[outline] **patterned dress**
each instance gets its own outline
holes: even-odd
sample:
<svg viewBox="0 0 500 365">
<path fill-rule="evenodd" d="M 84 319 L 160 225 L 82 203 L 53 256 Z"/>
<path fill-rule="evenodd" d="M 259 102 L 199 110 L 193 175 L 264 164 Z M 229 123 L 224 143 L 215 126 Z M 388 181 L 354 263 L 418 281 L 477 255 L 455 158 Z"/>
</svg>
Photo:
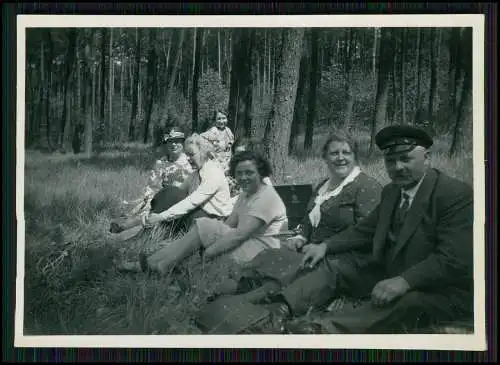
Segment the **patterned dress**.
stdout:
<svg viewBox="0 0 500 365">
<path fill-rule="evenodd" d="M 129 216 L 146 214 L 150 209 L 150 203 L 154 196 L 164 187 L 169 185 L 179 187 L 193 171 L 193 169 L 186 156 L 183 152 L 176 161 L 170 161 L 165 157 L 156 161 L 155 165 L 150 172 L 148 183 L 143 194 L 143 199 L 139 204 L 135 206 L 129 214 Z"/>
<path fill-rule="evenodd" d="M 229 167 L 229 162 L 231 158 L 231 148 L 234 142 L 234 136 L 231 130 L 227 126 L 222 130 L 218 129 L 218 128 L 214 126 L 201 134 L 202 136 L 212 143 L 215 149 L 216 158 L 219 163 L 226 172 Z"/>
</svg>

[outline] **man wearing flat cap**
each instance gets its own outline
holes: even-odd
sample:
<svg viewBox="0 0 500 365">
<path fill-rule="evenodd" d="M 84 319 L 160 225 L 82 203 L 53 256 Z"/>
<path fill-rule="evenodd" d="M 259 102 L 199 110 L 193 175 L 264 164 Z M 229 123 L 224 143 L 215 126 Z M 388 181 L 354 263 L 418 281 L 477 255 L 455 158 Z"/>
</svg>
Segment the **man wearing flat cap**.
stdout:
<svg viewBox="0 0 500 365">
<path fill-rule="evenodd" d="M 471 316 L 473 307 L 473 193 L 471 187 L 429 166 L 429 149 L 433 143 L 432 138 L 422 130 L 414 127 L 394 125 L 383 129 L 376 136 L 376 144 L 383 152 L 386 169 L 392 182 L 384 187 L 379 205 L 363 221 L 317 245 L 307 245 L 302 263 L 305 273 L 269 299 L 281 305 L 281 313 L 290 316 L 301 316 L 312 306 L 317 308 L 325 305 L 335 297 L 344 294 L 364 300 L 360 306 L 329 314 L 320 321 L 290 321 L 284 326 L 288 333 L 396 333 L 405 326 L 411 328 L 433 324 L 437 321 L 453 321 L 463 316 Z"/>
</svg>

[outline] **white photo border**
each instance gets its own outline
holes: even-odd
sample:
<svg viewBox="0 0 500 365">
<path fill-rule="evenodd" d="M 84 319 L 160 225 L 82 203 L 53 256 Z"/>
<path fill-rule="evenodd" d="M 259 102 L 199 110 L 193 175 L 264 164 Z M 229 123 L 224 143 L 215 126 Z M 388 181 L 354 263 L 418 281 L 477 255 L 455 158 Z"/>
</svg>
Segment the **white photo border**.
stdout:
<svg viewBox="0 0 500 365">
<path fill-rule="evenodd" d="M 19 347 L 163 348 L 218 348 L 369 349 L 444 350 L 487 351 L 485 321 L 485 194 L 484 135 L 485 121 L 484 88 L 485 14 L 409 14 L 405 15 L 197 15 L 24 15 L 17 15 L 17 78 L 16 131 L 17 155 L 16 178 L 17 253 L 14 346 Z M 217 27 L 332 27 L 336 28 L 353 27 L 473 27 L 473 127 L 474 221 L 474 334 L 377 335 L 200 335 L 50 336 L 26 336 L 23 332 L 24 302 L 25 232 L 24 207 L 25 121 L 25 92 L 26 28 L 55 28 L 60 27 L 117 27 L 121 28 L 134 27 Z"/>
</svg>

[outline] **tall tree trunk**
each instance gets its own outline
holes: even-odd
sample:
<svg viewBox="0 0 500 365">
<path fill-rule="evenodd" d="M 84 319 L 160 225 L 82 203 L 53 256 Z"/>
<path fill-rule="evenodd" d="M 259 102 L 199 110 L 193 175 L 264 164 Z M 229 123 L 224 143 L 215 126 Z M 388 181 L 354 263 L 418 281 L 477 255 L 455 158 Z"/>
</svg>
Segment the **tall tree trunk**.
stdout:
<svg viewBox="0 0 500 365">
<path fill-rule="evenodd" d="M 70 139 L 71 134 L 70 125 L 71 121 L 70 114 L 68 108 L 68 104 L 69 92 L 68 94 L 69 84 L 74 64 L 75 54 L 76 50 L 76 46 L 77 32 L 75 28 L 70 28 L 68 32 L 68 46 L 67 50 L 65 68 L 63 90 L 63 104 L 62 113 L 60 121 L 60 136 L 59 145 L 65 150 Z"/>
<path fill-rule="evenodd" d="M 192 76 L 192 127 L 191 125 L 192 132 L 200 132 L 199 130 L 200 124 L 198 118 L 198 102 L 199 82 L 201 66 L 201 56 L 202 42 L 204 34 L 204 29 L 195 29 L 196 35 L 194 49 L 194 66 Z"/>
<path fill-rule="evenodd" d="M 251 123 L 251 110 L 252 96 L 247 94 L 252 92 L 252 72 L 251 67 L 252 49 L 252 29 L 245 28 L 238 30 L 236 34 L 238 38 L 234 45 L 232 58 L 233 59 L 229 103 L 229 126 L 235 134 L 236 138 L 240 138 L 244 136 L 249 136 L 251 132 L 248 128 Z"/>
<path fill-rule="evenodd" d="M 302 50 L 304 28 L 286 28 L 282 30 L 283 34 L 279 56 L 279 70 L 277 80 L 277 86 L 274 95 L 273 104 L 266 127 L 266 132 L 264 137 L 265 143 L 265 148 L 275 177 L 278 182 L 283 181 L 286 173 L 284 168 L 288 154 L 286 150 L 283 146 L 287 146 L 290 138 L 290 131 L 292 122 L 299 75 L 300 57 Z"/>
<path fill-rule="evenodd" d="M 397 82 L 398 60 L 399 62 L 398 56 L 399 50 L 398 33 L 401 29 L 395 29 L 393 34 L 394 50 L 393 56 L 394 56 L 392 71 L 392 114 L 391 123 L 396 123 L 397 118 L 398 106 L 398 91 Z"/>
<path fill-rule="evenodd" d="M 186 29 L 182 28 L 179 32 L 179 38 L 174 58 L 174 63 L 172 66 L 172 70 L 170 74 L 170 78 L 168 88 L 166 102 L 168 103 L 172 94 L 174 87 L 178 74 L 179 67 L 181 60 L 182 52 L 185 36 Z"/>
<path fill-rule="evenodd" d="M 124 76 L 125 72 L 124 71 L 125 63 L 122 62 L 120 65 L 120 120 L 125 120 L 124 115 L 123 105 L 124 101 L 124 87 L 125 89 L 124 80 Z M 123 130 L 124 132 L 124 130 L 122 126 L 120 126 L 120 142 L 124 140 Z"/>
<path fill-rule="evenodd" d="M 129 141 L 134 141 L 135 139 L 137 121 L 138 105 L 139 76 L 140 66 L 141 45 L 140 38 L 141 32 L 141 28 L 136 28 L 136 41 L 135 50 L 136 48 L 135 60 L 134 79 L 132 87 L 132 93 L 133 91 L 132 99 L 131 114 L 129 126 L 129 130 L 128 135 Z"/>
<path fill-rule="evenodd" d="M 351 28 L 347 28 L 345 36 L 347 47 L 347 51 L 345 55 L 344 65 L 345 81 L 344 90 L 346 98 L 346 102 L 344 110 L 344 125 L 349 131 L 352 127 L 354 101 L 354 97 L 352 89 L 352 69 L 353 48 L 355 48 L 354 33 L 355 30 Z"/>
<path fill-rule="evenodd" d="M 304 144 L 304 149 L 309 150 L 312 146 L 314 130 L 314 124 L 316 117 L 317 84 L 321 74 L 321 69 L 319 66 L 319 61 L 318 57 L 319 49 L 318 47 L 319 29 L 314 27 L 311 33 L 311 53 L 310 76 L 308 106 Z"/>
<path fill-rule="evenodd" d="M 149 50 L 148 54 L 147 75 L 146 89 L 147 91 L 147 98 L 146 100 L 147 104 L 145 110 L 145 126 L 143 140 L 144 145 L 148 142 L 150 130 L 150 126 L 152 111 L 156 93 L 156 71 L 157 69 L 156 64 L 157 56 L 155 47 L 156 39 L 156 28 L 149 28 Z"/>
<path fill-rule="evenodd" d="M 380 50 L 377 64 L 378 74 L 374 115 L 372 119 L 371 132 L 371 136 L 369 154 L 372 154 L 374 149 L 375 136 L 377 131 L 377 127 L 383 125 L 386 121 L 387 116 L 388 86 L 389 75 L 393 67 L 394 57 L 394 47 L 392 37 L 391 30 L 387 28 L 381 28 Z"/>
<path fill-rule="evenodd" d="M 258 54 L 255 48 L 257 34 L 255 29 L 249 30 L 249 40 L 247 48 L 247 53 L 248 59 L 252 61 L 248 63 L 247 62 L 245 82 L 243 86 L 244 91 L 243 93 L 244 97 L 243 99 L 245 107 L 244 108 L 243 116 L 244 136 L 250 139 L 252 131 L 252 122 L 253 116 L 252 112 L 253 96 L 253 88 L 256 78 L 256 73 L 258 73 Z"/>
<path fill-rule="evenodd" d="M 95 100 L 96 80 L 95 49 L 94 42 L 95 34 L 93 30 L 90 30 L 89 42 L 85 47 L 85 69 L 90 76 L 91 80 L 90 84 L 87 84 L 84 94 L 86 95 L 86 107 L 84 133 L 85 135 L 84 148 L 85 153 L 89 158 L 92 154 L 93 144 L 93 126 L 95 115 Z"/>
<path fill-rule="evenodd" d="M 169 104 L 167 99 L 166 98 L 168 93 L 169 81 L 168 83 L 169 77 L 169 69 L 171 50 L 172 45 L 173 41 L 173 33 L 171 33 L 169 37 L 168 46 L 169 47 L 165 48 L 165 44 L 163 44 L 164 55 L 165 59 L 164 85 L 163 104 L 163 115 L 167 115 L 168 113 L 168 106 Z M 194 61 L 193 63 L 193 68 L 194 66 Z"/>
<path fill-rule="evenodd" d="M 266 64 L 266 61 L 268 61 L 268 55 L 267 57 L 268 51 L 268 31 L 267 27 L 264 31 L 264 43 L 263 72 L 263 96 L 264 98 L 267 94 L 267 90 L 268 90 L 267 86 L 268 82 L 268 64 Z"/>
<path fill-rule="evenodd" d="M 373 28 L 373 41 L 372 60 L 372 69 L 373 75 L 376 75 L 377 71 L 377 58 L 379 46 L 379 28 Z"/>
<path fill-rule="evenodd" d="M 52 88 L 52 61 L 54 57 L 54 44 L 52 40 L 52 35 L 50 29 L 48 29 L 44 32 L 45 40 L 47 44 L 49 52 L 48 57 L 45 58 L 47 73 L 49 81 L 48 87 L 44 87 L 45 94 L 44 96 L 45 108 L 44 106 L 45 116 L 45 122 L 44 124 L 46 128 L 45 130 L 47 138 L 47 147 L 52 151 L 52 139 L 50 117 L 50 100 Z"/>
<path fill-rule="evenodd" d="M 407 40 L 407 29 L 403 27 L 402 34 L 402 38 L 400 50 L 400 95 L 401 115 L 401 119 L 403 124 L 407 124 L 406 111 L 406 94 L 405 71 L 406 56 Z"/>
<path fill-rule="evenodd" d="M 461 41 L 463 33 L 463 28 L 460 28 L 458 32 L 457 39 L 458 46 L 455 61 L 454 85 L 454 89 L 452 93 L 453 97 L 452 104 L 453 102 L 453 111 L 457 113 L 458 96 L 458 92 L 460 85 L 460 80 L 462 76 L 462 69 L 461 65 L 463 62 L 464 53 L 462 48 Z"/>
<path fill-rule="evenodd" d="M 421 111 L 420 96 L 421 85 L 422 67 L 422 57 L 423 49 L 422 51 L 423 45 L 422 39 L 423 31 L 420 27 L 417 34 L 417 59 L 416 74 L 417 82 L 415 102 L 415 108 L 414 106 L 415 111 L 414 124 L 420 123 L 421 116 L 420 109 Z"/>
<path fill-rule="evenodd" d="M 296 99 L 295 101 L 293 118 L 291 127 L 290 138 L 288 146 L 288 151 L 290 155 L 296 147 L 297 142 L 297 138 L 300 132 L 301 126 L 305 115 L 305 111 L 306 81 L 308 77 L 309 72 L 309 68 L 308 49 L 305 48 L 306 43 L 304 39 L 303 46 L 303 51 L 300 64 L 299 73 L 299 78 L 298 82 Z"/>
<path fill-rule="evenodd" d="M 437 78 L 436 76 L 438 64 L 437 63 L 437 58 L 435 57 L 436 51 L 435 53 L 436 39 L 436 28 L 431 28 L 430 33 L 430 38 L 431 42 L 430 47 L 430 59 L 429 61 L 431 66 L 430 87 L 428 107 L 428 114 L 427 121 L 432 124 L 434 121 L 434 109 L 435 101 L 437 86 Z"/>
<path fill-rule="evenodd" d="M 471 136 L 471 133 L 464 133 L 464 125 L 466 120 L 471 120 L 472 100 L 472 68 L 473 64 L 472 59 L 472 33 L 471 28 L 466 28 L 461 36 L 462 58 L 463 81 L 459 103 L 458 107 L 456 120 L 454 128 L 452 141 L 449 153 L 450 157 L 454 156 L 458 151 L 462 149 L 464 140 L 464 136 Z"/>
<path fill-rule="evenodd" d="M 113 135 L 113 107 L 114 85 L 114 75 L 113 50 L 113 28 L 110 28 L 109 53 L 109 77 L 108 75 L 109 83 L 108 91 L 109 97 L 108 104 L 109 110 L 108 121 L 107 126 L 108 124 L 108 136 Z"/>
<path fill-rule="evenodd" d="M 102 35 L 101 42 L 101 64 L 100 77 L 99 106 L 100 106 L 99 113 L 99 123 L 98 134 L 96 140 L 98 148 L 102 148 L 108 136 L 106 136 L 105 131 L 106 131 L 105 124 L 105 115 L 106 93 L 106 63 L 108 40 L 108 32 L 107 28 L 102 28 L 101 31 Z"/>
<path fill-rule="evenodd" d="M 220 29 L 218 29 L 217 34 L 217 39 L 218 57 L 218 71 L 219 79 L 222 80 L 221 67 L 221 44 Z"/>
<path fill-rule="evenodd" d="M 451 112 L 450 114 L 453 115 L 456 111 L 456 101 L 457 97 L 456 93 L 457 89 L 457 83 L 460 77 L 460 73 L 458 65 L 460 61 L 460 28 L 452 28 L 451 32 L 449 50 L 449 58 L 448 81 L 448 106 Z"/>
<path fill-rule="evenodd" d="M 40 69 L 40 112 L 39 116 L 40 120 L 39 124 L 40 128 L 39 134 L 40 136 L 40 143 L 39 147 L 43 148 L 50 148 L 50 142 L 49 138 L 50 134 L 50 130 L 49 125 L 50 121 L 49 116 L 49 101 L 50 83 L 46 82 L 50 79 L 52 60 L 52 43 L 50 29 L 44 29 L 42 35 L 41 46 Z M 44 47 L 45 43 L 49 49 L 48 56 L 45 56 Z"/>
</svg>

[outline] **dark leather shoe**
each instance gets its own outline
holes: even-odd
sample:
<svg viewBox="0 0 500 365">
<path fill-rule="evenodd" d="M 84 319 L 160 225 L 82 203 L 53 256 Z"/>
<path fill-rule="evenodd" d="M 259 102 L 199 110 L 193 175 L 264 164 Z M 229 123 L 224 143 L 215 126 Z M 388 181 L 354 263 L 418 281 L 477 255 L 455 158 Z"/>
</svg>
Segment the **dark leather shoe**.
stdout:
<svg viewBox="0 0 500 365">
<path fill-rule="evenodd" d="M 119 223 L 115 222 L 111 222 L 109 231 L 111 232 L 109 233 L 113 233 L 117 234 L 120 233 L 124 231 L 124 229 Z"/>
<path fill-rule="evenodd" d="M 284 324 L 284 332 L 288 334 L 329 334 L 329 332 L 324 328 L 320 324 L 311 322 L 303 321 L 295 321 L 293 322 L 289 322 Z"/>
</svg>

